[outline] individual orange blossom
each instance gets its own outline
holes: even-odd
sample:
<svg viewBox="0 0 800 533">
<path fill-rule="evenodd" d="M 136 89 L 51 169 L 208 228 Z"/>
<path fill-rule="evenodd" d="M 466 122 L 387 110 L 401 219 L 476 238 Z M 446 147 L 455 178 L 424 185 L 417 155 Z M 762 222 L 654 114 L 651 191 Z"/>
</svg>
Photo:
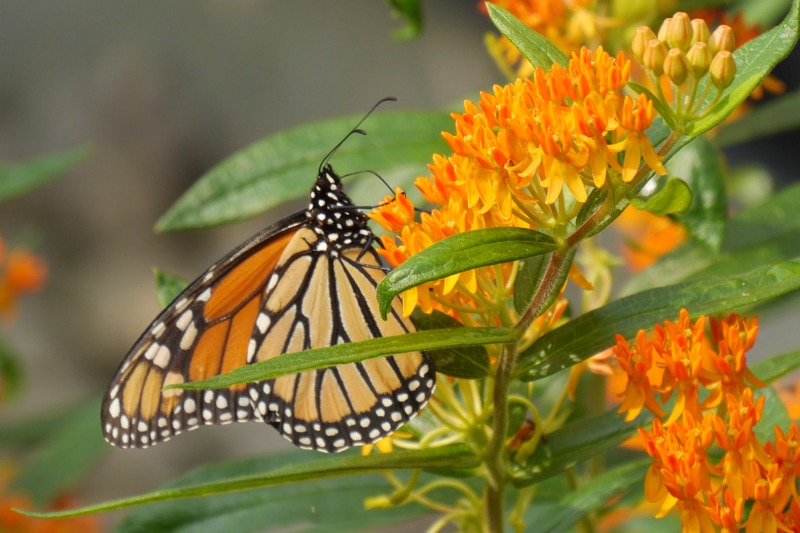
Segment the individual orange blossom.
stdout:
<svg viewBox="0 0 800 533">
<path fill-rule="evenodd" d="M 664 416 L 665 412 L 655 397 L 654 377 L 659 371 L 654 365 L 654 346 L 648 341 L 644 331 L 640 330 L 632 347 L 622 335 L 616 335 L 616 345 L 614 349 L 619 365 L 628 378 L 624 392 L 620 395 L 623 399 L 618 412 L 627 412 L 625 421 L 630 421 L 637 417 L 643 407 L 647 407 L 652 413 L 659 417 Z"/>
<path fill-rule="evenodd" d="M 716 375 L 721 385 L 721 392 L 739 395 L 749 386 L 759 388 L 767 385 L 758 379 L 746 365 L 746 354 L 755 344 L 758 332 L 758 317 L 743 318 L 733 314 L 724 319 L 711 318 L 710 325 L 712 342 L 716 345 L 717 350 L 707 350 L 706 369 Z"/>
</svg>

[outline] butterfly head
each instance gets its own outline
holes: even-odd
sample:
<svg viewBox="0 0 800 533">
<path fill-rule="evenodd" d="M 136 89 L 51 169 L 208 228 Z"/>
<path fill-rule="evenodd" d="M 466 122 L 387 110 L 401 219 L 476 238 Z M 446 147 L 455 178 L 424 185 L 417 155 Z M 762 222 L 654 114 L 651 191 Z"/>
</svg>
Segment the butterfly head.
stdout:
<svg viewBox="0 0 800 533">
<path fill-rule="evenodd" d="M 365 214 L 355 208 L 349 197 L 344 193 L 340 179 L 329 165 L 325 165 L 322 169 L 310 194 L 310 201 L 306 214 L 310 225 L 320 238 L 317 246 L 319 250 L 336 252 L 344 248 L 364 247 L 372 241 L 373 237 L 371 230 L 367 227 L 368 218 Z"/>
</svg>

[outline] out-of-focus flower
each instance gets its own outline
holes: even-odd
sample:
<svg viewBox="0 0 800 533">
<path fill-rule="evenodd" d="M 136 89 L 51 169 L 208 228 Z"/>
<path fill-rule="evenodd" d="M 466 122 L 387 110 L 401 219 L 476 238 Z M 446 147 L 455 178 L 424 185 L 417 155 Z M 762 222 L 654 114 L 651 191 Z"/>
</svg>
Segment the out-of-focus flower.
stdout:
<svg viewBox="0 0 800 533">
<path fill-rule="evenodd" d="M 7 254 L 3 242 L 0 238 L 0 315 L 7 318 L 12 317 L 16 309 L 19 297 L 27 293 L 38 291 L 43 287 L 47 273 L 47 266 L 43 259 L 27 250 L 20 248 L 13 249 Z"/>
<path fill-rule="evenodd" d="M 622 253 L 630 270 L 636 272 L 644 269 L 653 264 L 658 258 L 674 249 L 686 240 L 688 233 L 684 226 L 666 216 L 660 216 L 629 206 L 614 222 L 612 226 L 625 237 L 624 246 Z"/>
<path fill-rule="evenodd" d="M 15 469 L 6 463 L 0 463 L 0 532 L 5 533 L 93 533 L 101 531 L 100 523 L 96 517 L 81 517 L 69 519 L 44 519 L 28 517 L 17 512 L 13 509 L 31 509 L 33 506 L 30 498 L 23 494 L 11 492 L 10 485 L 16 474 Z M 62 496 L 47 507 L 53 511 L 77 507 L 77 502 L 72 496 Z"/>
</svg>

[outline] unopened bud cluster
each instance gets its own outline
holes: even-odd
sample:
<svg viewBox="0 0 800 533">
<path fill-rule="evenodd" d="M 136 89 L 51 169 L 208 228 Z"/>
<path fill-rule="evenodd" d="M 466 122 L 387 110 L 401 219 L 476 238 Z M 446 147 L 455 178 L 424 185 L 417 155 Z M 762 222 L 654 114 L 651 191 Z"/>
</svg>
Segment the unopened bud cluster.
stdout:
<svg viewBox="0 0 800 533">
<path fill-rule="evenodd" d="M 679 88 L 688 80 L 697 82 L 708 73 L 714 85 L 721 90 L 727 88 L 733 81 L 737 68 L 732 54 L 736 46 L 733 31 L 729 26 L 721 25 L 712 33 L 703 19 L 690 19 L 686 13 L 680 12 L 664 21 L 656 35 L 649 27 L 643 26 L 636 30 L 632 43 L 632 51 L 639 62 L 657 77 L 665 76 Z"/>
</svg>

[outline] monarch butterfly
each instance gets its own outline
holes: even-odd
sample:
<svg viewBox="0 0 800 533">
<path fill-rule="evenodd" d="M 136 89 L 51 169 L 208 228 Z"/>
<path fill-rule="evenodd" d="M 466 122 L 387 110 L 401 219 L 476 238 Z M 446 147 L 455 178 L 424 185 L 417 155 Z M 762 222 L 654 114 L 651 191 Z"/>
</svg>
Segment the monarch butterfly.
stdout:
<svg viewBox="0 0 800 533">
<path fill-rule="evenodd" d="M 341 180 L 327 161 L 352 133 L 365 133 L 357 129 L 369 113 L 321 162 L 307 209 L 282 220 L 252 237 L 201 275 L 158 316 L 131 348 L 112 380 L 102 406 L 102 423 L 105 439 L 114 446 L 145 448 L 202 425 L 263 420 L 297 446 L 327 452 L 337 452 L 381 439 L 411 419 L 424 407 L 433 392 L 435 381 L 432 363 L 425 352 L 384 357 L 216 390 L 162 390 L 167 385 L 196 381 L 254 362 L 270 359 L 286 353 L 413 331 L 413 326 L 395 306 L 385 321 L 380 318 L 376 300 L 376 285 L 386 276 L 372 244 L 374 235 L 367 226 L 367 218 L 342 190 Z"/>
</svg>

